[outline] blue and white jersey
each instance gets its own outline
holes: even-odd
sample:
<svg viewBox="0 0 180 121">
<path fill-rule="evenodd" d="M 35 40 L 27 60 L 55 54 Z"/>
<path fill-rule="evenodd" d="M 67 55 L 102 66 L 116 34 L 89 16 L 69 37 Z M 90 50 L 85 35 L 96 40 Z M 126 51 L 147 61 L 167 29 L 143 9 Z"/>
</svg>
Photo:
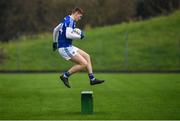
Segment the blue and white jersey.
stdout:
<svg viewBox="0 0 180 121">
<path fill-rule="evenodd" d="M 66 28 L 69 27 L 73 29 L 75 28 L 76 24 L 76 23 L 70 16 L 66 16 L 62 22 L 61 21 L 59 30 L 58 43 L 58 48 L 65 47 L 70 47 L 72 44 L 72 39 L 68 39 L 66 36 Z"/>
</svg>

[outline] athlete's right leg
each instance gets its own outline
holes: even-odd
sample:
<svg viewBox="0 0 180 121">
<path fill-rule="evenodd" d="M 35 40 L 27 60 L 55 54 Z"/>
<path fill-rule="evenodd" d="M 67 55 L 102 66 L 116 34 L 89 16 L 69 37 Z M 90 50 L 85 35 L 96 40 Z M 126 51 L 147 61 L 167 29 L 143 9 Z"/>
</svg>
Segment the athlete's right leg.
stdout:
<svg viewBox="0 0 180 121">
<path fill-rule="evenodd" d="M 77 72 L 82 70 L 86 68 L 88 63 L 84 57 L 78 53 L 70 59 L 72 62 L 76 63 L 76 65 L 75 65 L 68 70 L 68 71 L 70 75 Z"/>
<path fill-rule="evenodd" d="M 92 71 L 92 67 L 89 66 L 91 66 L 91 64 L 90 57 L 88 60 L 84 54 L 84 57 L 82 53 L 78 53 L 70 59 L 72 62 L 76 63 L 76 65 L 75 65 L 68 70 L 69 75 L 70 75 L 77 72 L 82 70 L 85 69 L 89 71 L 87 72 Z M 89 77 L 90 79 L 90 84 L 93 85 L 100 84 L 104 82 L 104 80 L 99 80 L 95 78 L 94 78 L 93 73 L 90 73 Z M 94 79 L 92 79 L 91 78 L 92 75 Z M 89 67 L 91 68 L 90 70 Z"/>
<path fill-rule="evenodd" d="M 93 73 L 91 59 L 89 55 L 90 54 L 88 54 L 84 51 L 80 49 L 78 49 L 78 53 L 83 57 L 84 57 L 85 60 L 86 58 L 87 63 L 86 70 L 88 71 L 88 75 L 90 80 L 90 84 L 93 85 L 100 84 L 104 82 L 104 80 L 100 80 L 96 78 L 95 77 Z"/>
<path fill-rule="evenodd" d="M 84 57 L 84 58 L 87 62 L 87 67 L 86 68 L 89 74 L 92 74 L 93 73 L 91 59 L 89 54 L 88 54 L 84 51 L 80 49 L 78 49 L 78 53 L 83 57 Z"/>
<path fill-rule="evenodd" d="M 74 56 L 70 56 L 72 57 L 68 60 L 70 60 L 74 63 L 76 64 L 73 66 L 67 71 L 62 75 L 60 77 L 63 82 L 66 86 L 70 88 L 69 82 L 68 81 L 68 77 L 74 73 L 75 73 L 84 69 L 89 70 L 87 71 L 91 74 L 89 74 L 90 81 L 91 79 L 90 84 L 92 85 L 99 84 L 104 82 L 104 80 L 102 80 L 94 79 L 93 73 L 91 73 L 89 72 L 92 72 L 92 68 L 90 58 L 88 60 L 83 54 L 79 52 L 79 53 L 74 54 Z M 65 57 L 66 59 L 66 56 Z"/>
</svg>

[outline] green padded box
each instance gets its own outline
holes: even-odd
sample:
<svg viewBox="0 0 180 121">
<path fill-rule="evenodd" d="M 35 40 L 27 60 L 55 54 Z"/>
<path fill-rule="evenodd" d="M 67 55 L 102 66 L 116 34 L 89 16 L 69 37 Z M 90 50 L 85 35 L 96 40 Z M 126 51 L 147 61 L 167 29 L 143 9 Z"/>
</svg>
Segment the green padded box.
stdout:
<svg viewBox="0 0 180 121">
<path fill-rule="evenodd" d="M 81 112 L 84 114 L 92 114 L 93 112 L 93 91 L 82 91 L 81 94 Z"/>
</svg>

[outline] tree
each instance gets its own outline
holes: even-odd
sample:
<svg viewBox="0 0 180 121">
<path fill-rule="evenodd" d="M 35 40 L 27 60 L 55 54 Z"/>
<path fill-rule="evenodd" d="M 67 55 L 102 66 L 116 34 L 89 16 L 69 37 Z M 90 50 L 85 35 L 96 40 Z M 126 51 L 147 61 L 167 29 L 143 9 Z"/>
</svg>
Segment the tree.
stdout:
<svg viewBox="0 0 180 121">
<path fill-rule="evenodd" d="M 137 9 L 137 16 L 139 16 L 143 18 L 148 18 L 154 16 L 163 15 L 161 14 L 166 15 L 174 11 L 175 10 L 180 8 L 180 0 L 138 0 Z"/>
</svg>

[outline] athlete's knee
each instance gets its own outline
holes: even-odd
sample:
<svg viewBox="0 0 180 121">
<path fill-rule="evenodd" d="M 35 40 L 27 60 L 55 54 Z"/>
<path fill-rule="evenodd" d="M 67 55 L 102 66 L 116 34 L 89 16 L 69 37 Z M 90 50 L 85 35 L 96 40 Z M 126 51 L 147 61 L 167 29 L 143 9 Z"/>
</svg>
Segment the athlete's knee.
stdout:
<svg viewBox="0 0 180 121">
<path fill-rule="evenodd" d="M 86 58 L 89 62 L 90 61 L 90 57 L 91 58 L 89 54 L 86 54 Z"/>
<path fill-rule="evenodd" d="M 87 53 L 87 58 L 90 59 L 90 55 L 88 54 Z"/>
<path fill-rule="evenodd" d="M 81 64 L 82 67 L 85 68 L 87 67 L 88 63 L 87 61 L 83 61 Z"/>
</svg>

